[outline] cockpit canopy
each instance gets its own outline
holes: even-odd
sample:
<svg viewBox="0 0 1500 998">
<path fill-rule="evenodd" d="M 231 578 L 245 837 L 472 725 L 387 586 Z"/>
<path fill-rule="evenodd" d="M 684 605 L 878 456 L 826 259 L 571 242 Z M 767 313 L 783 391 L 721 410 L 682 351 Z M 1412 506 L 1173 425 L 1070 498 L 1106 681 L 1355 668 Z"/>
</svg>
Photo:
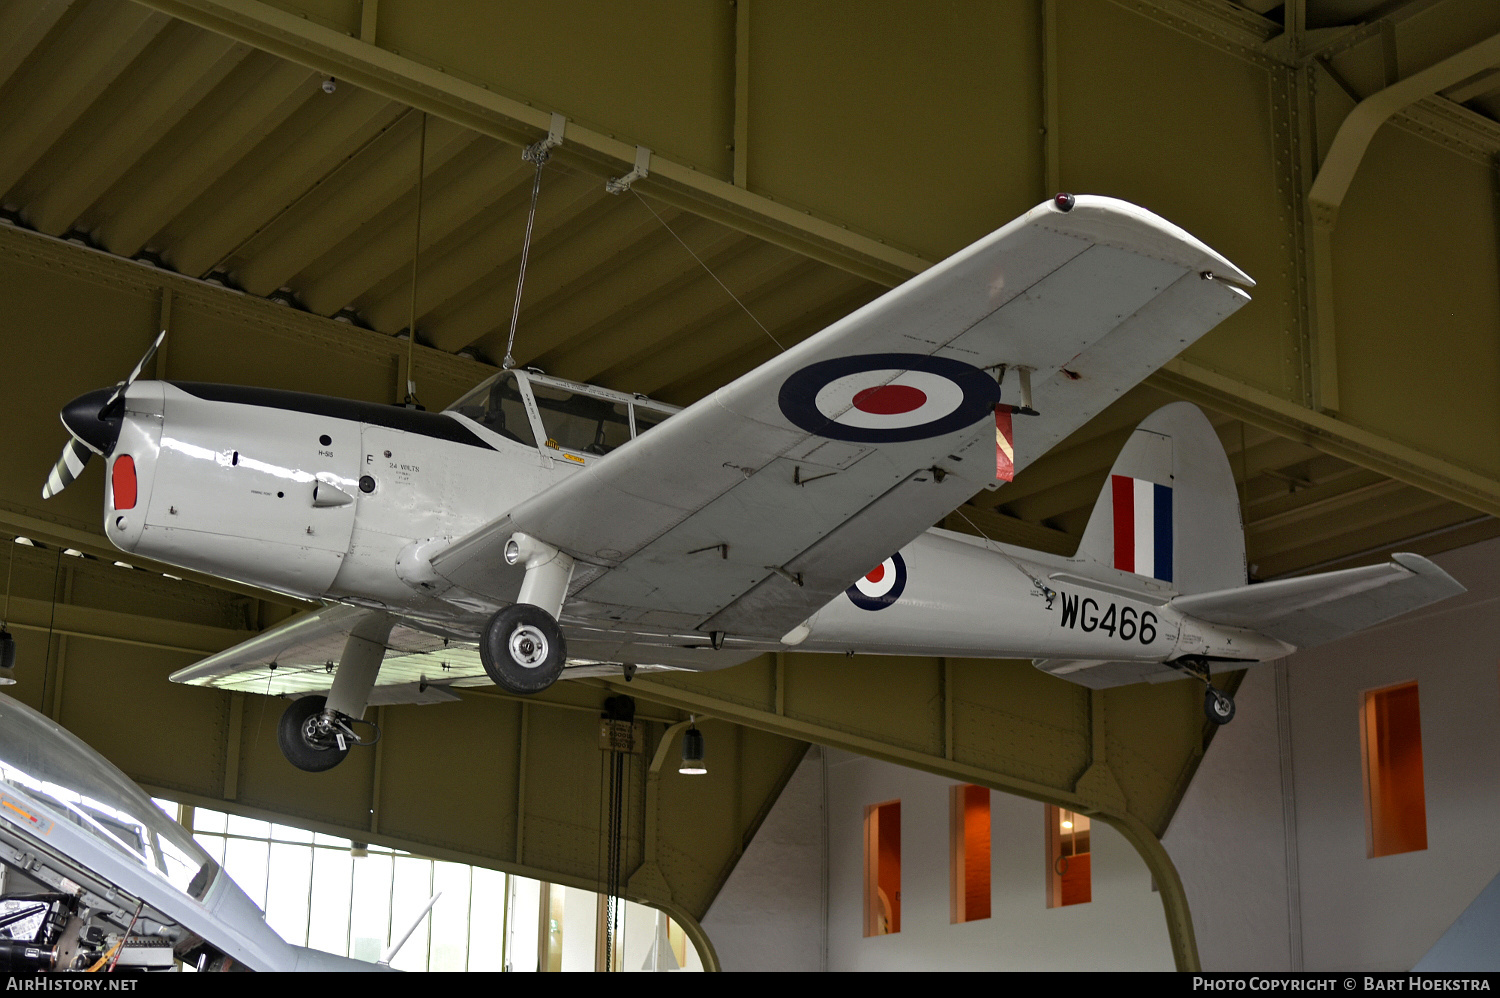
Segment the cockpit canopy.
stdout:
<svg viewBox="0 0 1500 998">
<path fill-rule="evenodd" d="M 124 774 L 70 732 L 15 700 L 0 694 L 0 793 L 9 790 L 13 800 L 0 802 L 33 823 L 47 820 L 26 810 L 31 806 L 81 827 L 130 860 L 140 864 L 195 899 L 203 899 L 218 870 L 217 864 L 194 840 L 189 832 L 170 818 Z"/>
<path fill-rule="evenodd" d="M 677 411 L 675 407 L 640 397 L 549 377 L 533 371 L 505 371 L 480 384 L 446 410 L 469 418 L 493 432 L 528 446 L 537 446 L 539 439 L 546 448 L 600 456 L 636 437 Z"/>
</svg>

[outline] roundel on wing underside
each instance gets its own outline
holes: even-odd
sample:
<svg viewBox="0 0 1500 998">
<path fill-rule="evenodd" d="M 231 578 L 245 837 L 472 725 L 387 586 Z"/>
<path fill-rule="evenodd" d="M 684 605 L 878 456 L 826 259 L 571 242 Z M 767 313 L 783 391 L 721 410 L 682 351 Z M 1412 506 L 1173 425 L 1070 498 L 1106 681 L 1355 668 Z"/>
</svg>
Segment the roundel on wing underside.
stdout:
<svg viewBox="0 0 1500 998">
<path fill-rule="evenodd" d="M 884 561 L 846 590 L 846 596 L 859 608 L 872 611 L 881 610 L 893 604 L 900 598 L 907 581 L 907 569 L 903 558 L 898 552 Z"/>
<path fill-rule="evenodd" d="M 824 437 L 858 443 L 894 443 L 930 438 L 960 430 L 988 416 L 1001 396 L 995 379 L 979 368 L 954 359 L 919 354 L 883 353 L 840 357 L 814 363 L 789 376 L 782 385 L 777 401 L 786 418 L 801 429 Z"/>
</svg>

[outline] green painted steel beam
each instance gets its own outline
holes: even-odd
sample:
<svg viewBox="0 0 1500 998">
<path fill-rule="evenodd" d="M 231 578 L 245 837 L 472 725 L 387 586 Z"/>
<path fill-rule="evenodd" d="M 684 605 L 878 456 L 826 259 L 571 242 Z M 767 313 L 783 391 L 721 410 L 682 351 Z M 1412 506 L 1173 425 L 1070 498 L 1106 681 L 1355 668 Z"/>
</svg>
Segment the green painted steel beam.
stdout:
<svg viewBox="0 0 1500 998">
<path fill-rule="evenodd" d="M 257 0 L 137 0 L 154 9 L 411 106 L 437 115 L 521 148 L 548 135 L 551 113 L 433 66 L 352 36 L 357 28 L 341 30 Z M 807 255 L 892 285 L 933 262 L 749 191 L 664 155 L 652 154 L 649 178 L 638 182 L 642 192 Z M 628 173 L 636 160 L 636 146 L 591 126 L 570 120 L 556 158 L 604 178 Z"/>
</svg>

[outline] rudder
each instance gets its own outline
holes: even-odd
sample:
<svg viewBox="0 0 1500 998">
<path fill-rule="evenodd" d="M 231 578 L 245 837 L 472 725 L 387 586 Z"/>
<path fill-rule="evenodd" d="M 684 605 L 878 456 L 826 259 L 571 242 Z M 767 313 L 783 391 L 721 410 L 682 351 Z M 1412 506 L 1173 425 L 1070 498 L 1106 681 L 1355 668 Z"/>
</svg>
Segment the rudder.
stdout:
<svg viewBox="0 0 1500 998">
<path fill-rule="evenodd" d="M 1177 401 L 1158 410 L 1138 425 L 1110 471 L 1086 528 L 1076 557 L 1162 581 L 1181 594 L 1213 592 L 1247 584 L 1243 527 L 1236 485 L 1224 448 L 1207 417 L 1193 404 Z"/>
</svg>

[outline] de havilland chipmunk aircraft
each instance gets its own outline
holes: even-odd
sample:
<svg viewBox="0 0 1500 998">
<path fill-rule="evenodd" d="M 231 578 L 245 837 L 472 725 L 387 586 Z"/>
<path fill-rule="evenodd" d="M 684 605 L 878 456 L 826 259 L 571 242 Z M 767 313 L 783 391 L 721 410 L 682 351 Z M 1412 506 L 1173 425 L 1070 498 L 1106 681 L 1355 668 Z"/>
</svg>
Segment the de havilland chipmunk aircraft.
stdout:
<svg viewBox="0 0 1500 998">
<path fill-rule="evenodd" d="M 1237 490 L 1223 449 L 1204 414 L 1184 402 L 1166 406 L 1140 424 L 1113 466 L 1075 557 L 1063 558 L 929 527 L 980 490 L 999 486 L 1248 301 L 1249 276 L 1188 233 L 1141 208 L 1109 197 L 1059 195 L 680 412 L 647 399 L 513 369 L 495 375 L 442 413 L 255 388 L 138 379 L 146 360 L 123 383 L 75 398 L 61 413 L 71 438 L 43 493 L 50 496 L 74 479 L 91 453 L 106 457 L 105 533 L 122 551 L 325 604 L 322 608 L 173 674 L 175 682 L 294 697 L 279 726 L 280 747 L 295 767 L 325 771 L 375 735 L 366 706 L 457 699 L 451 688 L 491 683 L 517 694 L 537 693 L 564 676 L 724 668 L 771 650 L 1032 659 L 1042 671 L 1091 688 L 1190 677 L 1205 684 L 1205 713 L 1219 724 L 1233 716 L 1233 701 L 1211 684 L 1211 672 L 1279 658 L 1463 591 L 1426 558 L 1398 553 L 1386 564 L 1248 586 Z"/>
</svg>

